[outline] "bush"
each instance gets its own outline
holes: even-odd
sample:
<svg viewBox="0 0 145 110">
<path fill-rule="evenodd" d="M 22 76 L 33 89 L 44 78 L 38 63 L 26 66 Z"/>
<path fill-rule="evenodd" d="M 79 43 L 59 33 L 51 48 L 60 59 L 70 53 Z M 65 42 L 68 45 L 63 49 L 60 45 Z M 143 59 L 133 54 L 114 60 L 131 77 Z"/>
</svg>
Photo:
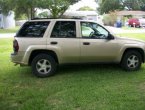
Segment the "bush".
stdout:
<svg viewBox="0 0 145 110">
<path fill-rule="evenodd" d="M 109 12 L 109 14 L 105 14 L 103 18 L 103 21 L 104 25 L 113 26 L 114 26 L 115 22 L 116 24 L 117 19 L 117 15 L 116 11 L 114 12 Z"/>
</svg>

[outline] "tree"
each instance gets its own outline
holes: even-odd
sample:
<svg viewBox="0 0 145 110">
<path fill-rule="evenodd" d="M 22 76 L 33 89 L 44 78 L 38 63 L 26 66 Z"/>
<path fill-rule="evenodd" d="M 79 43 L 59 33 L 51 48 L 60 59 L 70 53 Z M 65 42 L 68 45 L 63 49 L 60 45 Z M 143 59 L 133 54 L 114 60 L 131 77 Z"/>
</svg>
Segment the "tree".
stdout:
<svg viewBox="0 0 145 110">
<path fill-rule="evenodd" d="M 29 18 L 29 19 L 33 17 L 34 9 L 37 5 L 38 1 L 39 0 L 13 0 L 15 1 L 11 0 L 0 0 L 0 8 L 2 9 L 2 13 L 5 14 L 9 14 L 7 13 L 11 10 L 15 11 L 16 15 L 16 17 L 18 17 L 24 14 Z"/>
<path fill-rule="evenodd" d="M 131 10 L 140 10 L 145 11 L 145 0 L 102 0 L 101 4 L 100 2 L 100 6 L 99 10 L 101 14 L 111 12 L 109 11 L 120 10 L 124 10 L 122 9 Z"/>
<path fill-rule="evenodd" d="M 100 4 L 99 10 L 100 14 L 107 13 L 111 12 L 109 11 L 122 10 L 123 8 L 123 7 L 119 0 L 102 0 L 102 2 Z"/>
<path fill-rule="evenodd" d="M 16 15 L 26 14 L 29 19 L 31 18 L 31 19 L 35 17 L 35 13 L 37 10 L 37 8 L 45 9 L 49 9 L 51 13 L 53 18 L 57 18 L 62 16 L 64 12 L 68 9 L 69 6 L 77 2 L 79 0 L 15 0 L 16 6 L 15 4 L 15 9 Z"/>
<path fill-rule="evenodd" d="M 27 19 L 31 19 L 35 17 L 35 13 L 37 9 L 38 8 L 45 9 L 49 9 L 52 14 L 52 17 L 57 18 L 62 16 L 64 12 L 68 9 L 69 6 L 75 3 L 80 0 L 0 0 L 0 6 L 3 11 L 7 13 L 10 10 L 14 10 L 16 14 L 16 17 L 18 17 L 22 15 L 25 15 L 29 18 Z"/>
<path fill-rule="evenodd" d="M 40 3 L 39 7 L 45 9 L 49 9 L 51 13 L 53 18 L 57 18 L 61 17 L 64 13 L 69 7 L 71 5 L 77 2 L 78 1 L 80 0 L 39 0 L 41 1 L 41 5 Z"/>
<path fill-rule="evenodd" d="M 22 15 L 26 15 L 28 19 L 30 19 L 34 18 L 36 10 L 36 8 L 39 3 L 39 1 L 37 0 L 17 0 L 13 1 L 14 3 L 14 10 L 16 14 L 16 17 L 18 17 Z"/>
<path fill-rule="evenodd" d="M 94 11 L 94 9 L 93 9 L 88 6 L 85 6 L 80 8 L 79 7 L 78 11 Z"/>
<path fill-rule="evenodd" d="M 141 10 L 144 11 L 145 11 L 145 0 L 142 0 L 140 1 L 141 5 Z"/>
<path fill-rule="evenodd" d="M 0 0 L 0 8 L 3 14 L 7 15 L 10 10 L 12 10 L 12 6 L 15 4 L 12 2 L 14 0 Z"/>
<path fill-rule="evenodd" d="M 140 9 L 141 5 L 140 2 L 142 1 L 140 0 L 121 0 L 119 1 L 123 4 L 124 8 L 126 8 L 128 10 L 140 10 L 141 8 Z"/>
<path fill-rule="evenodd" d="M 48 18 L 49 17 L 48 12 L 49 11 L 45 11 L 38 14 L 39 19 L 40 18 Z"/>
</svg>

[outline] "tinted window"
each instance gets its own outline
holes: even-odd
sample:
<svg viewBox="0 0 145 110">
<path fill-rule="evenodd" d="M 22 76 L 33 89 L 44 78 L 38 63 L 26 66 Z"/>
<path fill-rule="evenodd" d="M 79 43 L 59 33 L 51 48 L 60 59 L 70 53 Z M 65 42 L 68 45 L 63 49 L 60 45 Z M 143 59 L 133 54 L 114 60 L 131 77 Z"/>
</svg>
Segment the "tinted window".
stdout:
<svg viewBox="0 0 145 110">
<path fill-rule="evenodd" d="M 102 39 L 106 39 L 107 38 L 109 33 L 108 32 L 108 31 L 101 26 L 96 23 L 84 22 L 82 22 L 81 25 L 82 33 L 82 37 L 85 38 L 89 38 Z"/>
<path fill-rule="evenodd" d="M 26 22 L 18 33 L 17 36 L 20 37 L 43 37 L 44 34 L 49 24 L 49 21 L 44 21 L 42 22 Z"/>
<path fill-rule="evenodd" d="M 51 37 L 56 38 L 75 38 L 76 36 L 76 25 L 74 21 L 60 21 L 56 22 L 56 23 L 52 32 Z"/>
</svg>

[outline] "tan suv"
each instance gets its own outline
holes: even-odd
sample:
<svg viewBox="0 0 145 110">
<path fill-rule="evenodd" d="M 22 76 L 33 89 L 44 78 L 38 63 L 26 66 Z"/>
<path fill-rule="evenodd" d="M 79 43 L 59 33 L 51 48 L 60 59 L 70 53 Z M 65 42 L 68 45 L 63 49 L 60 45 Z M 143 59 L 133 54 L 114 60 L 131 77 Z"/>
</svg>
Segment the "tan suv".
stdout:
<svg viewBox="0 0 145 110">
<path fill-rule="evenodd" d="M 54 74 L 56 70 L 58 65 L 62 64 L 93 63 L 115 63 L 120 64 L 123 69 L 130 71 L 138 70 L 141 66 L 141 65 L 145 60 L 145 42 L 133 39 L 117 37 L 110 33 L 106 28 L 95 22 L 76 19 L 42 19 L 40 20 L 33 20 L 29 21 L 24 24 L 16 35 L 13 44 L 14 51 L 11 55 L 12 62 L 22 65 L 28 65 L 32 67 L 32 71 L 36 76 L 41 77 L 45 77 L 50 76 Z"/>
</svg>

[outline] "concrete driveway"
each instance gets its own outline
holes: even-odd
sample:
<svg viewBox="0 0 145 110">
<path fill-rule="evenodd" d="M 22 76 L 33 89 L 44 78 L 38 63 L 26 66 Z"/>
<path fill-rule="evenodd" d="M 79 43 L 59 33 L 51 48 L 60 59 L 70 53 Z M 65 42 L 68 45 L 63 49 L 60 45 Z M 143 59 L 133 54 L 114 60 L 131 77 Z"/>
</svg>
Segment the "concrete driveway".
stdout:
<svg viewBox="0 0 145 110">
<path fill-rule="evenodd" d="M 9 33 L 5 34 L 0 34 L 0 38 L 11 38 L 15 36 L 15 33 Z"/>
<path fill-rule="evenodd" d="M 111 31 L 116 34 L 127 33 L 145 33 L 145 28 L 139 29 L 132 29 L 128 30 L 120 28 L 119 28 L 108 26 L 105 27 Z"/>
</svg>

